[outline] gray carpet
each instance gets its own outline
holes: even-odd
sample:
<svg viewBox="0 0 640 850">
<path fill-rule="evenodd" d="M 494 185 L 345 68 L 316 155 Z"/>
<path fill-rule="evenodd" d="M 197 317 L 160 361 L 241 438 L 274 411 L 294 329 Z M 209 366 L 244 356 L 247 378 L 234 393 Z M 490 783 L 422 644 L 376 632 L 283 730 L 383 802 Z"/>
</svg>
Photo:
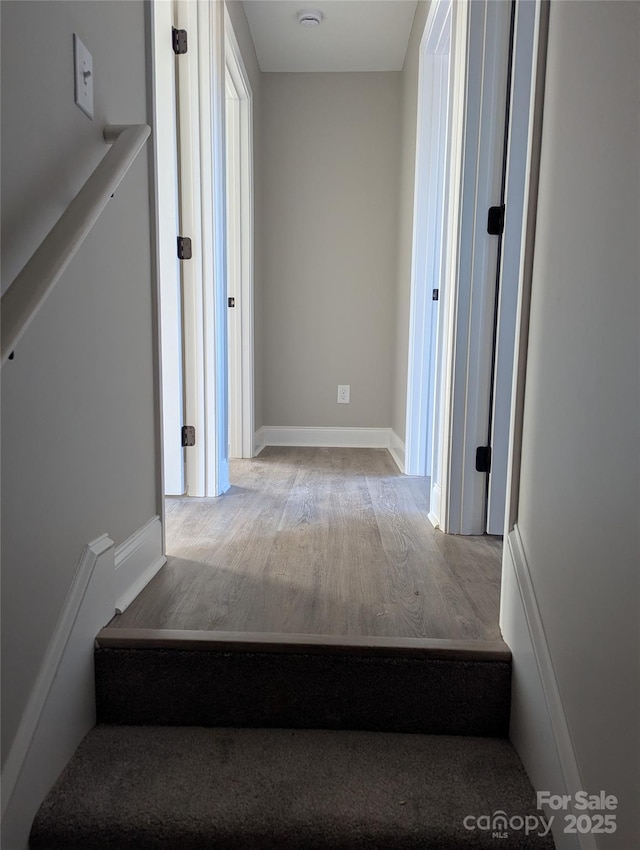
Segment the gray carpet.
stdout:
<svg viewBox="0 0 640 850">
<path fill-rule="evenodd" d="M 99 723 L 124 724 L 346 729 L 416 733 L 505 737 L 508 733 L 511 683 L 511 662 L 385 656 L 256 652 L 244 651 L 184 651 L 172 649 L 102 649 L 95 652 L 97 714 Z"/>
<path fill-rule="evenodd" d="M 551 837 L 541 838 L 517 830 L 499 842 L 490 831 L 465 830 L 462 820 L 469 815 L 491 815 L 499 809 L 511 816 L 537 815 L 533 790 L 511 745 L 504 739 L 342 731 L 120 726 L 95 728 L 85 740 L 38 813 L 32 832 L 31 848 L 99 850 L 206 850 L 418 850 L 450 850 L 462 848 L 553 848 Z"/>
</svg>

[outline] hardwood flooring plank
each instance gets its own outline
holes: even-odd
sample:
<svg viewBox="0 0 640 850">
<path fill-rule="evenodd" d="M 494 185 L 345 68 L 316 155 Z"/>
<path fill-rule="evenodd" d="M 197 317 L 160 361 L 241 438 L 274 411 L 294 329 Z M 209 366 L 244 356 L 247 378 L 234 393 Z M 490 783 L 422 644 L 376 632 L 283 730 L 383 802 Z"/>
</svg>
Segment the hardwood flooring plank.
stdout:
<svg viewBox="0 0 640 850">
<path fill-rule="evenodd" d="M 437 544 L 438 537 L 446 536 L 433 529 L 424 512 L 416 503 L 407 480 L 392 478 L 371 479 L 372 494 L 379 524 L 388 555 L 395 598 L 404 620 L 403 633 L 439 637 L 446 634 L 468 639 L 484 638 L 485 628 L 472 609 L 456 578 L 451 571 Z"/>
<path fill-rule="evenodd" d="M 166 508 L 168 562 L 123 614 L 113 620 L 111 628 L 198 630 L 235 633 L 251 632 L 386 638 L 470 640 L 500 640 L 498 621 L 501 542 L 492 539 L 449 537 L 434 530 L 428 519 L 429 480 L 401 475 L 386 449 L 267 448 L 256 459 L 231 461 L 232 488 L 225 496 L 215 499 L 168 498 Z"/>
</svg>

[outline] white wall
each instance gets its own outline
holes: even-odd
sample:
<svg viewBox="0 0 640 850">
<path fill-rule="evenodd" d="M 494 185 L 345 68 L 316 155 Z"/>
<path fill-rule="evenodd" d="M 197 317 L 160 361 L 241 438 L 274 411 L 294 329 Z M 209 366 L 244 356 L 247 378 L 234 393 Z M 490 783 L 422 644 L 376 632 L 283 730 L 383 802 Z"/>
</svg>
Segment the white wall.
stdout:
<svg viewBox="0 0 640 850">
<path fill-rule="evenodd" d="M 264 74 L 262 89 L 264 266 L 264 422 L 271 426 L 338 426 L 389 427 L 391 418 L 396 288 L 397 215 L 401 106 L 400 73 L 350 73 Z M 337 384 L 351 384 L 351 404 L 337 404 Z"/>
<path fill-rule="evenodd" d="M 392 428 L 401 439 L 405 439 L 406 423 L 407 381 L 413 228 L 416 144 L 418 93 L 419 50 L 430 4 L 424 0 L 420 0 L 417 6 L 402 74 L 402 135 L 398 235 L 397 291 L 396 300 L 395 354 L 393 380 Z"/>
<path fill-rule="evenodd" d="M 158 512 L 155 454 L 157 449 L 148 159 L 149 147 L 141 153 L 102 216 L 2 372 L 2 600 L 3 754 L 7 753 L 85 545 L 107 531 L 118 546 Z M 2 2 L 2 284 L 7 287 L 108 148 L 100 137 L 105 123 L 144 123 L 148 121 L 146 71 L 147 56 L 145 10 L 142 2 Z M 72 35 L 76 31 L 93 55 L 95 119 L 90 120 L 74 105 Z"/>
<path fill-rule="evenodd" d="M 226 0 L 226 4 L 251 87 L 253 103 L 253 147 L 254 151 L 253 172 L 254 198 L 254 405 L 255 429 L 264 425 L 264 354 L 263 325 L 261 318 L 264 313 L 263 256 L 263 217 L 261 213 L 263 192 L 262 183 L 262 158 L 260 154 L 261 138 L 261 92 L 263 75 L 259 67 L 245 12 L 241 0 Z"/>
<path fill-rule="evenodd" d="M 523 549 L 583 787 L 594 794 L 603 789 L 619 798 L 617 833 L 598 837 L 598 847 L 625 850 L 639 846 L 639 675 L 638 592 L 640 500 L 639 342 L 640 336 L 640 235 L 639 128 L 640 4 L 621 2 L 551 3 L 523 433 L 518 523 Z M 514 659 L 517 683 L 528 661 L 516 653 Z M 527 680 L 516 686 L 516 706 L 520 689 L 528 687 Z"/>
</svg>

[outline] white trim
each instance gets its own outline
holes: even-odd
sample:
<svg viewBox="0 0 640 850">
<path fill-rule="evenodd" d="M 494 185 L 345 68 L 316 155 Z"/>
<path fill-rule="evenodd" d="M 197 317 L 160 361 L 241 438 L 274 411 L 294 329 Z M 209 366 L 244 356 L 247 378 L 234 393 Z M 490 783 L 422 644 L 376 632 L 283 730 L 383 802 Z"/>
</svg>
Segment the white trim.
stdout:
<svg viewBox="0 0 640 850">
<path fill-rule="evenodd" d="M 84 736 L 95 723 L 93 647 L 96 634 L 114 615 L 114 544 L 110 538 L 104 535 L 86 546 L 33 686 L 15 738 L 9 752 L 2 775 L 2 822 L 3 844 L 16 848 L 26 846 L 30 825 L 42 800 Z"/>
<path fill-rule="evenodd" d="M 159 517 L 155 516 L 134 533 L 115 550 L 115 589 L 117 613 L 122 613 L 166 562 L 166 558 L 163 553 L 162 538 L 162 525 Z"/>
<path fill-rule="evenodd" d="M 199 105 L 197 119 L 200 133 L 201 181 L 199 187 L 203 272 L 204 340 L 203 361 L 197 365 L 203 373 L 205 402 L 204 461 L 205 496 L 218 496 L 229 490 L 228 435 L 227 317 L 226 244 L 225 91 L 224 25 L 224 3 L 198 0 L 197 6 L 198 82 Z"/>
<path fill-rule="evenodd" d="M 389 437 L 389 450 L 397 466 L 401 473 L 405 473 L 405 443 L 392 428 Z"/>
<path fill-rule="evenodd" d="M 441 522 L 440 518 L 441 514 L 441 507 L 442 493 L 440 484 L 436 482 L 431 481 L 430 510 L 428 514 L 429 519 L 434 528 L 439 529 L 441 526 Z"/>
<path fill-rule="evenodd" d="M 451 0 L 437 0 L 430 8 L 420 45 L 419 58 L 412 252 L 406 422 L 406 470 L 411 475 L 431 475 L 432 471 L 437 334 L 440 301 L 432 301 L 432 289 L 437 288 L 444 294 L 442 274 L 446 249 L 447 169 L 450 66 Z"/>
<path fill-rule="evenodd" d="M 225 4 L 225 46 L 226 68 L 233 81 L 239 100 L 239 139 L 240 207 L 240 307 L 241 349 L 239 354 L 242 389 L 240 403 L 242 457 L 253 457 L 254 411 L 254 194 L 253 171 L 253 95 L 249 79 L 228 11 Z"/>
<path fill-rule="evenodd" d="M 320 427 L 313 427 L 265 426 L 261 429 L 265 446 L 320 447 L 349 447 L 372 448 L 391 448 L 391 428 Z"/>
<path fill-rule="evenodd" d="M 528 123 L 529 132 L 527 146 L 526 184 L 524 190 L 526 209 L 523 216 L 521 239 L 522 245 L 518 278 L 519 284 L 516 324 L 507 473 L 507 488 L 505 512 L 505 531 L 510 530 L 518 519 L 520 465 L 527 358 L 529 319 L 536 223 L 543 109 L 546 68 L 546 51 L 548 32 L 549 4 L 536 0 L 532 56 L 532 73 Z M 516 21 L 520 21 L 520 9 Z"/>
<path fill-rule="evenodd" d="M 176 4 L 176 26 L 194 34 L 189 43 L 189 50 L 176 65 L 178 104 L 179 197 L 179 224 L 181 233 L 192 235 L 192 260 L 180 264 L 182 300 L 183 376 L 185 422 L 195 427 L 198 438 L 195 445 L 185 453 L 185 492 L 192 496 L 206 496 L 205 453 L 207 442 L 204 366 L 205 351 L 204 334 L 202 215 L 200 197 L 201 187 L 198 80 L 197 4 L 179 0 Z"/>
<path fill-rule="evenodd" d="M 189 263 L 182 263 L 185 414 L 187 423 L 196 427 L 197 443 L 186 452 L 186 491 L 190 496 L 216 496 L 228 491 L 227 383 L 226 222 L 225 173 L 224 153 L 225 109 L 224 9 L 222 3 L 177 1 L 178 26 L 192 33 L 188 52 L 178 64 L 180 180 L 180 224 L 182 232 L 192 234 L 193 257 Z"/>
<path fill-rule="evenodd" d="M 454 376 L 454 329 L 457 304 L 457 290 L 456 281 L 458 273 L 462 193 L 463 153 L 465 126 L 467 59 L 467 37 L 469 13 L 469 3 L 454 3 L 452 8 L 450 88 L 450 137 L 447 167 L 447 185 L 449 189 L 446 223 L 446 255 L 444 276 L 445 286 L 444 300 L 441 306 L 438 347 L 439 359 L 436 390 L 438 395 L 437 420 L 434 431 L 434 454 L 437 458 L 434 478 L 441 487 L 441 498 L 439 504 L 439 518 L 440 526 L 444 532 L 449 532 L 448 490 L 451 473 L 451 442 Z M 430 509 L 435 516 L 434 506 Z"/>
<path fill-rule="evenodd" d="M 510 438 L 512 396 L 514 389 L 514 373 L 520 317 L 525 250 L 527 243 L 528 202 L 532 164 L 532 144 L 534 124 L 534 105 L 537 64 L 537 47 L 539 24 L 540 2 L 517 3 L 515 17 L 507 172 L 505 200 L 506 215 L 503 239 L 496 346 L 492 431 L 491 437 L 492 455 L 487 508 L 487 533 L 501 535 L 509 530 L 505 526 L 505 514 L 509 459 L 511 453 Z"/>
<path fill-rule="evenodd" d="M 201 65 L 201 81 L 200 104 L 201 114 L 203 97 L 208 99 L 211 109 L 206 132 L 211 159 L 210 172 L 213 185 L 212 218 L 207 237 L 213 253 L 211 272 L 214 286 L 205 292 L 208 306 L 206 316 L 213 316 L 213 327 L 210 334 L 210 351 L 205 364 L 205 374 L 208 391 L 207 420 L 207 496 L 221 495 L 229 490 L 228 411 L 227 273 L 225 130 L 225 8 L 223 2 L 211 3 L 207 0 L 199 0 L 199 36 L 204 39 L 204 31 L 207 27 L 208 63 Z M 202 185 L 203 208 L 209 202 L 210 186 Z M 203 86 L 203 74 L 207 80 Z"/>
<path fill-rule="evenodd" d="M 578 764 L 538 603 L 521 535 L 517 523 L 508 535 L 503 566 L 503 585 L 500 621 L 503 636 L 513 653 L 514 673 L 511 737 L 536 789 L 572 795 L 585 787 Z M 583 850 L 596 850 L 597 844 L 593 834 L 580 835 L 578 846 Z M 554 833 L 557 849 L 577 846 L 561 832 Z M 523 634 L 522 623 L 526 623 L 527 633 Z M 532 658 L 535 662 L 535 670 L 531 665 Z"/>
<path fill-rule="evenodd" d="M 475 448 L 487 444 L 488 432 L 495 288 L 498 240 L 486 233 L 487 210 L 500 199 L 511 4 L 478 0 L 469 5 L 467 72 L 461 212 L 457 250 L 459 256 L 455 286 L 456 296 L 450 352 L 453 358 L 451 419 L 448 434 L 450 442 L 449 477 L 444 488 L 448 505 L 446 532 L 462 534 L 477 534 L 485 532 L 486 476 L 475 470 Z"/>
<path fill-rule="evenodd" d="M 258 456 L 263 449 L 264 449 L 266 445 L 265 440 L 264 429 L 265 428 L 261 427 L 257 429 L 254 435 L 253 446 L 253 457 Z"/>
<path fill-rule="evenodd" d="M 150 7 L 151 14 L 153 142 L 154 183 L 155 265 L 158 349 L 159 423 L 161 453 L 158 462 L 161 469 L 161 492 L 158 503 L 164 505 L 164 495 L 183 495 L 185 491 L 184 476 L 185 449 L 181 445 L 180 435 L 184 411 L 181 284 L 180 265 L 176 250 L 176 237 L 178 233 L 177 136 L 175 57 L 170 42 L 166 35 L 173 23 L 173 6 L 165 0 L 154 0 Z M 175 96 L 166 96 L 171 91 Z"/>
</svg>

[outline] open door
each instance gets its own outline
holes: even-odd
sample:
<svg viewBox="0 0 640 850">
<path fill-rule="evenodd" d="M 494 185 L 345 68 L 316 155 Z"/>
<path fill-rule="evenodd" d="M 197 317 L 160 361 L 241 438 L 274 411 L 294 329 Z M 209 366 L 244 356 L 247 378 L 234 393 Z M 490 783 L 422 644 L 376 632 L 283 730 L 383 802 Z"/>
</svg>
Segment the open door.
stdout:
<svg viewBox="0 0 640 850">
<path fill-rule="evenodd" d="M 186 49 L 176 54 L 178 150 L 179 237 L 187 240 L 181 261 L 182 322 L 185 425 L 194 428 L 195 442 L 186 449 L 185 491 L 189 496 L 217 496 L 229 490 L 228 445 L 226 232 L 225 165 L 224 154 L 225 110 L 224 5 L 218 2 L 178 0 L 175 4 L 175 27 L 186 34 Z"/>
<path fill-rule="evenodd" d="M 227 262 L 229 394 L 229 457 L 242 458 L 253 458 L 254 438 L 254 369 L 253 339 L 254 335 L 253 296 L 253 158 L 252 93 L 248 75 L 244 66 L 229 14 L 225 7 L 226 167 L 227 221 Z"/>
<path fill-rule="evenodd" d="M 160 342 L 162 369 L 163 486 L 165 495 L 182 495 L 186 492 L 185 471 L 185 451 L 182 445 L 182 427 L 184 423 L 184 403 L 181 276 L 175 241 L 179 232 L 178 213 L 178 157 L 177 134 L 175 59 L 171 37 L 175 10 L 173 0 L 157 0 L 152 5 L 153 57 L 154 78 L 153 95 L 154 129 L 153 135 L 156 175 L 156 232 L 159 302 Z"/>
<path fill-rule="evenodd" d="M 488 443 L 488 424 L 491 420 L 497 273 L 500 266 L 500 244 L 497 235 L 489 232 L 488 217 L 490 207 L 500 207 L 503 191 L 506 109 L 511 57 L 510 44 L 512 4 L 482 0 L 469 4 L 456 4 L 458 28 L 454 27 L 456 96 L 463 96 L 464 121 L 458 125 L 461 148 L 459 178 L 452 179 L 451 248 L 447 278 L 450 282 L 444 307 L 445 358 L 442 400 L 442 478 L 441 527 L 449 534 L 483 534 L 487 527 L 487 472 L 482 466 Z M 457 46 L 465 42 L 464 57 Z"/>
<path fill-rule="evenodd" d="M 495 333 L 492 406 L 489 435 L 492 454 L 487 497 L 487 534 L 505 535 L 509 528 L 505 527 L 510 435 L 518 320 L 518 306 L 523 270 L 526 221 L 526 202 L 529 189 L 530 171 L 530 135 L 533 118 L 531 112 L 531 93 L 534 85 L 535 51 L 537 32 L 537 22 L 540 12 L 538 3 L 514 3 L 513 13 L 512 60 L 509 90 L 509 121 L 505 149 L 503 202 L 505 207 L 504 230 L 502 241 L 500 274 L 495 306 Z"/>
<path fill-rule="evenodd" d="M 428 476 L 433 484 L 434 415 L 437 378 L 437 349 L 440 300 L 444 293 L 445 226 L 448 189 L 447 180 L 450 56 L 452 5 L 450 0 L 441 0 L 432 4 L 420 48 L 414 214 L 407 401 L 405 473 L 413 475 Z"/>
</svg>

